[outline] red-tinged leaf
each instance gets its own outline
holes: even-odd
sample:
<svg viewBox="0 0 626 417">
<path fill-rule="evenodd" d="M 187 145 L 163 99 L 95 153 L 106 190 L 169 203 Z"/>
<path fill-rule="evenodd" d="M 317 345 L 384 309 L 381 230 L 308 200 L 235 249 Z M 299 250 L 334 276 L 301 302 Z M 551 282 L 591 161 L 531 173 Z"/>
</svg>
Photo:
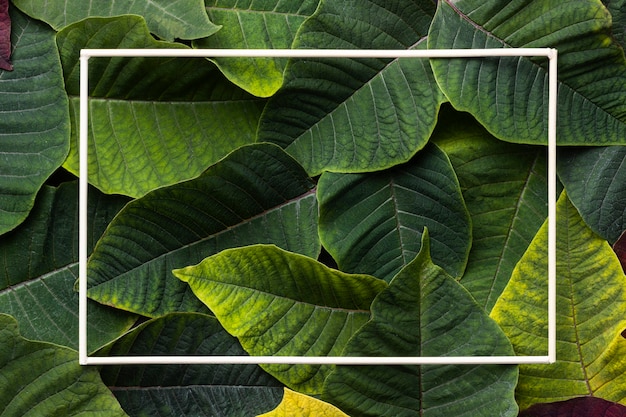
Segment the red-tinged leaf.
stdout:
<svg viewBox="0 0 626 417">
<path fill-rule="evenodd" d="M 614 244 L 613 249 L 621 263 L 623 269 L 626 273 L 626 231 L 622 233 L 622 234 Z"/>
<path fill-rule="evenodd" d="M 11 71 L 13 67 L 10 61 L 11 49 L 11 20 L 9 14 L 9 0 L 0 0 L 0 69 Z"/>
<path fill-rule="evenodd" d="M 564 401 L 552 403 L 536 404 L 521 412 L 518 417 L 626 417 L 626 407 L 620 404 L 612 402 L 596 397 L 580 397 Z"/>
</svg>

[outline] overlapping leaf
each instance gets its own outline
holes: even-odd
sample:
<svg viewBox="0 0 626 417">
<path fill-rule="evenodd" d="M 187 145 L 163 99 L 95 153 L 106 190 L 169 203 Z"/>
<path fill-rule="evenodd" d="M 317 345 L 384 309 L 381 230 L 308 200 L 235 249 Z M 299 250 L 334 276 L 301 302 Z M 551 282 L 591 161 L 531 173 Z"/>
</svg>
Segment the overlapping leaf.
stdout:
<svg viewBox="0 0 626 417">
<path fill-rule="evenodd" d="M 624 185 L 626 181 L 626 147 L 620 146 L 580 148 L 561 148 L 558 155 L 558 171 L 560 180 L 564 185 L 572 202 L 590 228 L 611 243 L 615 243 L 621 234 L 626 228 L 626 189 Z"/>
<path fill-rule="evenodd" d="M 519 417 L 619 417 L 626 417 L 626 407 L 622 405 L 594 397 L 579 397 L 568 400 L 553 403 L 541 404 L 536 404 L 525 410 L 520 413 Z"/>
<path fill-rule="evenodd" d="M 626 341 L 621 334 L 626 327 L 626 322 L 622 313 L 626 307 L 626 278 L 618 261 L 607 242 L 600 238 L 590 230 L 563 192 L 557 204 L 557 310 L 556 318 L 557 334 L 557 363 L 550 365 L 520 365 L 520 377 L 516 395 L 521 409 L 526 408 L 535 403 L 561 401 L 572 397 L 589 395 L 623 403 L 626 399 Z M 545 355 L 547 351 L 547 310 L 548 302 L 547 279 L 547 227 L 545 223 L 516 268 L 508 285 L 492 311 L 492 315 L 504 329 L 518 355 Z"/>
<path fill-rule="evenodd" d="M 56 343 L 78 349 L 78 294 L 73 290 L 78 271 L 78 191 L 77 182 L 63 184 L 57 188 L 44 186 L 40 192 L 34 208 L 26 221 L 14 230 L 4 235 L 0 241 L 0 283 L 0 312 L 15 316 L 20 326 L 22 335 L 28 338 Z M 104 308 L 96 303 L 89 303 L 88 314 L 88 346 L 94 349 L 116 337 L 129 328 L 135 320 L 131 315 Z M 119 197 L 104 196 L 95 190 L 90 190 L 88 208 L 89 227 L 88 248 L 89 253 L 107 224 L 127 200 Z"/>
<path fill-rule="evenodd" d="M 12 229 L 24 220 L 33 206 L 36 194 L 48 176 L 60 166 L 65 158 L 69 147 L 69 116 L 58 53 L 54 41 L 54 32 L 44 25 L 25 16 L 11 7 L 12 29 L 12 37 L 15 51 L 13 55 L 14 72 L 0 71 L 0 235 Z"/>
<path fill-rule="evenodd" d="M 106 367 L 101 372 L 104 383 L 110 386 L 114 394 L 129 415 L 140 415 L 180 417 L 206 415 L 221 417 L 244 417 L 270 410 L 278 404 L 283 394 L 283 386 L 256 365 L 131 365 Z M 132 356 L 137 355 L 162 356 L 175 355 L 179 356 L 246 355 L 237 340 L 226 332 L 214 317 L 190 313 L 176 313 L 144 323 L 103 349 L 100 354 Z"/>
<path fill-rule="evenodd" d="M 120 417 L 126 415 L 111 393 L 102 382 L 96 368 L 82 367 L 78 364 L 78 354 L 70 349 L 49 343 L 30 341 L 20 336 L 16 321 L 9 316 L 0 313 L 0 379 L 2 386 L 0 393 L 0 417 L 23 416 L 62 416 L 88 415 L 96 417 Z"/>
<path fill-rule="evenodd" d="M 198 297 L 211 309 L 227 331 L 238 338 L 245 350 L 253 356 L 338 356 L 350 338 L 370 317 L 370 305 L 375 296 L 386 286 L 385 282 L 367 275 L 347 274 L 330 268 L 308 257 L 288 252 L 271 245 L 254 245 L 247 247 L 229 249 L 207 258 L 198 265 L 174 271 L 178 278 L 188 283 Z M 261 366 L 291 388 L 306 393 L 315 394 L 320 392 L 324 379 L 332 367 L 328 365 L 277 365 L 267 364 Z"/>
<path fill-rule="evenodd" d="M 171 275 L 171 270 L 200 262 L 204 258 L 227 248 L 258 243 L 272 243 L 289 250 L 316 258 L 321 247 L 317 235 L 317 205 L 312 182 L 300 166 L 277 146 L 268 144 L 257 144 L 240 148 L 210 168 L 196 179 L 156 190 L 128 204 L 111 223 L 98 243 L 89 261 L 89 296 L 100 302 L 152 317 L 175 311 L 206 311 L 206 307 L 194 296 L 189 287 Z"/>
<path fill-rule="evenodd" d="M 117 193 L 136 197 L 158 187 L 196 177 L 209 166 L 239 146 L 253 142 L 263 103 L 230 84 L 210 62 L 199 58 L 180 59 L 162 58 L 91 58 L 89 78 L 90 87 L 89 170 L 90 182 L 107 193 Z M 75 122 L 74 135 L 78 133 L 79 89 L 79 52 L 81 48 L 184 48 L 181 44 L 155 41 L 149 33 L 143 19 L 137 16 L 123 16 L 115 18 L 89 19 L 70 26 L 59 33 L 57 40 L 61 53 L 68 92 L 72 97 L 72 113 Z M 74 173 L 78 172 L 78 155 L 75 144 L 65 167 Z"/>
<path fill-rule="evenodd" d="M 339 172 L 362 172 L 383 169 L 407 161 L 426 144 L 435 123 L 437 111 L 444 98 L 434 82 L 428 61 L 419 59 L 397 60 L 364 59 L 358 60 L 340 59 L 292 60 L 286 71 L 284 87 L 269 102 L 260 123 L 259 139 L 280 144 L 303 165 L 312 176 L 325 170 Z M 303 24 L 294 44 L 294 48 L 318 48 L 407 49 L 424 47 L 427 31 L 434 11 L 432 1 L 351 0 L 346 2 L 322 2 L 314 15 Z"/>
<path fill-rule="evenodd" d="M 194 47 L 203 48 L 263 49 L 289 49 L 301 24 L 314 12 L 319 0 L 293 1 L 273 0 L 264 2 L 228 0 L 206 0 L 207 14 L 213 22 L 222 26 L 221 30 L 212 36 L 193 42 Z M 256 96 L 268 97 L 274 94 L 282 84 L 284 70 L 287 60 L 278 58 L 250 59 L 215 58 L 213 59 L 230 80 Z"/>
<path fill-rule="evenodd" d="M 151 32 L 163 39 L 172 41 L 176 38 L 183 39 L 195 39 L 208 36 L 218 31 L 219 27 L 210 22 L 204 8 L 204 0 L 160 0 L 123 2 L 103 0 L 78 1 L 72 0 L 47 0 L 43 2 L 36 0 L 12 0 L 15 5 L 29 15 L 37 19 L 42 20 L 58 31 L 74 23 L 89 17 L 105 17 L 128 14 L 141 15 L 146 19 Z"/>
<path fill-rule="evenodd" d="M 257 417 L 349 417 L 334 406 L 309 396 L 303 395 L 285 388 L 283 399 L 277 408 L 267 413 L 263 414 Z"/>
<path fill-rule="evenodd" d="M 356 333 L 343 352 L 343 356 L 491 356 L 512 354 L 511 345 L 497 325 L 456 281 L 430 260 L 428 233 L 424 233 L 421 250 L 417 257 L 396 275 L 387 288 L 380 293 L 372 304 L 372 319 Z M 449 365 L 428 365 L 421 366 L 337 366 L 325 381 L 322 399 L 336 405 L 350 415 L 381 417 L 485 416 L 517 416 L 517 407 L 513 396 L 517 375 L 517 368 L 513 366 Z"/>
<path fill-rule="evenodd" d="M 560 144 L 623 144 L 626 133 L 626 64 L 622 50 L 612 39 L 610 15 L 599 0 L 547 1 L 527 0 L 503 3 L 499 0 L 440 1 L 428 38 L 428 48 L 493 48 L 516 47 L 550 47 L 558 49 L 559 57 L 558 128 Z M 547 118 L 548 78 L 545 59 L 513 58 L 466 59 L 456 60 L 433 60 L 433 69 L 437 81 L 455 108 L 470 112 L 499 139 L 521 143 L 547 143 Z"/>
<path fill-rule="evenodd" d="M 318 185 L 318 198 L 320 202 L 320 237 L 324 246 L 333 256 L 342 270 L 354 273 L 366 273 L 390 281 L 396 273 L 416 256 L 420 249 L 422 232 L 427 226 L 433 239 L 433 260 L 453 276 L 460 277 L 463 273 L 471 243 L 471 228 L 470 221 L 456 176 L 446 155 L 436 146 L 432 145 L 423 150 L 408 163 L 380 172 L 364 174 L 346 174 L 326 173 L 321 176 Z"/>
<path fill-rule="evenodd" d="M 448 155 L 459 178 L 464 199 L 472 219 L 472 246 L 469 256 L 467 268 L 461 279 L 463 285 L 486 310 L 490 311 L 510 278 L 512 271 L 545 219 L 548 196 L 545 149 L 538 147 L 513 145 L 497 140 L 490 135 L 467 114 L 448 110 L 442 113 L 434 139 Z"/>
</svg>

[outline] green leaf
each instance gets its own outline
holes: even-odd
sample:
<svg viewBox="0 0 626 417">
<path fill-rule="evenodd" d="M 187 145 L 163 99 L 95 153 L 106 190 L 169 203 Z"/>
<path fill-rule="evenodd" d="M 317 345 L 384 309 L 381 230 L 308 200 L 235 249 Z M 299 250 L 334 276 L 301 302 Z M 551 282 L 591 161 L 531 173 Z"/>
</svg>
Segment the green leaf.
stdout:
<svg viewBox="0 0 626 417">
<path fill-rule="evenodd" d="M 558 155 L 558 174 L 568 193 L 570 200 L 577 209 L 585 222 L 592 230 L 611 243 L 615 243 L 621 234 L 626 228 L 626 189 L 623 185 L 626 181 L 626 147 L 620 146 L 585 148 L 561 148 Z"/>
<path fill-rule="evenodd" d="M 89 17 L 107 17 L 128 14 L 142 15 L 146 20 L 151 32 L 163 39 L 172 41 L 176 38 L 183 39 L 195 39 L 209 36 L 218 31 L 219 27 L 210 22 L 206 13 L 203 0 L 161 0 L 122 2 L 103 0 L 78 1 L 70 0 L 47 0 L 43 3 L 38 0 L 13 0 L 14 5 L 36 19 L 42 20 L 58 31 L 74 23 Z"/>
<path fill-rule="evenodd" d="M 26 221 L 14 230 L 4 235 L 0 241 L 0 263 L 4 266 L 0 270 L 0 312 L 12 315 L 16 318 L 25 337 L 78 348 L 78 295 L 73 289 L 78 273 L 78 186 L 76 182 L 62 184 L 56 188 L 44 186 L 39 194 L 34 207 Z M 132 325 L 136 319 L 130 315 L 104 308 L 98 304 L 91 302 L 88 306 L 88 345 L 94 350 L 118 336 Z M 88 245 L 89 253 L 109 222 L 127 200 L 121 197 L 105 196 L 95 190 L 90 190 L 88 205 L 89 230 Z"/>
<path fill-rule="evenodd" d="M 237 147 L 254 142 L 256 129 L 263 103 L 230 84 L 210 62 L 199 58 L 178 59 L 166 58 L 90 58 L 90 84 L 89 181 L 106 193 L 115 193 L 138 197 L 155 188 L 193 178 Z M 68 93 L 72 96 L 71 100 L 74 123 L 74 145 L 64 166 L 77 175 L 79 167 L 77 144 L 79 101 L 79 53 L 81 48 L 184 48 L 181 44 L 155 41 L 149 33 L 144 20 L 137 16 L 122 16 L 114 18 L 92 18 L 70 26 L 59 33 L 57 39 L 61 54 Z"/>
<path fill-rule="evenodd" d="M 110 392 L 102 382 L 96 368 L 82 367 L 78 364 L 78 355 L 75 351 L 49 343 L 30 341 L 20 336 L 16 321 L 9 316 L 0 313 L 0 379 L 3 383 L 0 392 L 0 416 L 5 417 L 73 416 L 78 415 L 87 415 L 97 417 L 127 416 Z"/>
<path fill-rule="evenodd" d="M 387 285 L 384 281 L 365 275 L 352 275 L 331 269 L 311 258 L 286 251 L 270 245 L 255 245 L 248 247 L 229 249 L 207 258 L 198 265 L 173 271 L 178 278 L 188 283 L 195 293 L 214 313 L 228 332 L 237 337 L 245 350 L 254 356 L 338 356 L 352 334 L 370 318 L 369 308 L 372 300 Z M 261 365 L 271 374 L 291 388 L 304 393 L 314 394 L 320 392 L 324 378 L 333 367 L 329 365 L 271 365 Z"/>
<path fill-rule="evenodd" d="M 446 155 L 436 146 L 432 145 L 425 148 L 408 163 L 380 172 L 364 174 L 346 174 L 324 173 L 318 182 L 318 197 L 320 205 L 320 238 L 324 246 L 336 260 L 340 268 L 346 272 L 370 274 L 388 281 L 419 253 L 422 232 L 427 226 L 433 237 L 433 261 L 442 266 L 453 276 L 460 277 L 465 267 L 471 243 L 471 228 L 470 221 L 456 176 Z"/>
<path fill-rule="evenodd" d="M 200 262 L 204 258 L 227 248 L 258 243 L 271 243 L 315 258 L 319 254 L 320 244 L 317 235 L 317 205 L 312 182 L 300 166 L 276 145 L 257 144 L 240 148 L 210 168 L 196 179 L 156 190 L 128 204 L 111 223 L 98 243 L 88 263 L 89 285 L 89 296 L 97 301 L 151 317 L 177 311 L 206 311 L 206 307 L 194 296 L 189 287 L 171 275 L 171 270 Z"/>
<path fill-rule="evenodd" d="M 545 149 L 541 147 L 515 145 L 497 140 L 486 132 L 473 118 L 465 113 L 447 111 L 442 114 L 433 139 L 448 155 L 459 178 L 464 200 L 471 216 L 473 240 L 466 270 L 460 281 L 472 294 L 479 304 L 490 311 L 509 280 L 514 268 L 547 216 L 547 167 Z"/>
<path fill-rule="evenodd" d="M 548 1 L 518 0 L 504 3 L 499 0 L 445 0 L 440 3 L 427 40 L 430 49 L 466 48 L 550 47 L 558 49 L 558 126 L 559 144 L 621 144 L 626 134 L 626 66 L 622 49 L 612 40 L 610 15 L 599 0 Z M 472 113 L 490 132 L 500 139 L 520 143 L 546 144 L 547 140 L 548 75 L 546 58 L 510 58 L 468 59 L 445 59 L 432 61 L 433 70 L 438 83 L 455 108 Z"/>
<path fill-rule="evenodd" d="M 554 403 L 540 404 L 535 404 L 529 408 L 521 412 L 519 417 L 587 417 L 591 416 L 596 417 L 622 417 L 626 416 L 626 407 L 616 403 L 593 397 L 580 397 L 564 401 Z"/>
<path fill-rule="evenodd" d="M 293 59 L 287 67 L 283 89 L 268 102 L 259 126 L 259 139 L 276 143 L 283 147 L 301 163 L 312 176 L 325 170 L 337 172 L 365 172 L 387 168 L 407 161 L 426 144 L 435 124 L 437 112 L 443 97 L 434 81 L 429 62 L 423 59 L 384 60 L 380 59 Z M 408 49 L 425 47 L 426 34 L 434 11 L 432 1 L 351 0 L 342 2 L 323 1 L 314 15 L 303 24 L 294 45 L 298 49 L 314 48 Z"/>
<path fill-rule="evenodd" d="M 42 24 L 26 17 L 11 7 L 13 53 L 12 58 L 14 70 L 10 72 L 0 70 L 0 133 L 0 226 L 0 235 L 13 229 L 25 219 L 32 208 L 38 191 L 46 179 L 61 165 L 67 154 L 69 146 L 69 116 L 59 57 L 54 42 L 54 32 Z"/>
<path fill-rule="evenodd" d="M 291 1 L 272 0 L 263 2 L 228 0 L 205 0 L 207 12 L 212 21 L 222 26 L 220 31 L 209 37 L 195 41 L 192 46 L 200 48 L 248 49 L 289 49 L 301 24 L 314 12 L 319 0 Z M 254 58 L 214 58 L 213 60 L 230 80 L 252 94 L 262 97 L 269 97 L 279 89 L 283 81 L 283 72 L 288 60 L 283 58 L 262 59 Z"/>
<path fill-rule="evenodd" d="M 563 192 L 557 204 L 557 347 L 557 363 L 550 365 L 520 365 L 520 377 L 516 395 L 521 409 L 526 408 L 535 403 L 559 401 L 578 396 L 595 396 L 612 401 L 625 403 L 626 399 L 626 341 L 621 334 L 626 327 L 622 312 L 626 309 L 626 279 L 619 262 L 609 245 L 590 230 Z M 547 226 L 544 224 L 516 268 L 508 285 L 492 311 L 492 316 L 500 324 L 511 341 L 517 355 L 547 355 L 547 309 L 548 301 L 547 276 Z"/>
<path fill-rule="evenodd" d="M 343 356 L 445 356 L 512 355 L 511 345 L 495 322 L 486 315 L 464 288 L 430 260 L 428 233 L 425 231 L 420 252 L 414 260 L 398 273 L 386 289 L 377 296 L 372 305 L 372 319 L 355 334 L 343 352 Z M 469 365 L 377 366 L 370 366 L 337 366 L 325 381 L 322 399 L 336 405 L 350 415 L 367 416 L 421 417 L 448 416 L 517 416 L 517 408 L 513 395 L 517 376 L 517 366 Z"/>
<path fill-rule="evenodd" d="M 330 404 L 324 402 L 309 396 L 285 389 L 284 396 L 278 407 L 270 412 L 257 416 L 258 417 L 349 417 L 349 416 Z"/>
<path fill-rule="evenodd" d="M 283 392 L 283 386 L 256 365 L 225 365 L 138 365 L 108 366 L 101 371 L 102 379 L 111 389 L 122 406 L 130 415 L 165 416 L 179 417 L 205 415 L 229 417 L 247 417 L 273 408 L 278 404 Z M 214 317 L 191 313 L 176 313 L 147 321 L 104 348 L 98 355 L 104 354 L 108 356 L 162 356 L 175 355 L 179 356 L 246 355 L 236 339 L 228 334 Z"/>
</svg>

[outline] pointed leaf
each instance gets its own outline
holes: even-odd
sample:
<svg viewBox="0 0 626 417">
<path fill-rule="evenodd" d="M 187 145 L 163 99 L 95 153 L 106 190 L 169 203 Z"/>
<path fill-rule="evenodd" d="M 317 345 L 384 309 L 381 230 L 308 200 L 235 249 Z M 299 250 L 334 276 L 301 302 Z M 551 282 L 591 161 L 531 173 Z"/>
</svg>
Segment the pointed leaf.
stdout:
<svg viewBox="0 0 626 417">
<path fill-rule="evenodd" d="M 408 163 L 384 171 L 366 174 L 344 174 L 326 173 L 321 176 L 318 185 L 318 198 L 320 202 L 320 237 L 324 246 L 333 256 L 342 270 L 353 273 L 365 273 L 390 281 L 395 274 L 419 253 L 422 232 L 427 226 L 433 237 L 433 260 L 452 275 L 460 277 L 464 270 L 471 242 L 471 225 L 456 176 L 446 155 L 436 146 L 432 145 L 424 149 Z"/>
<path fill-rule="evenodd" d="M 459 178 L 465 202 L 471 216 L 473 240 L 466 270 L 460 281 L 472 294 L 479 304 L 490 311 L 509 280 L 514 268 L 547 216 L 547 168 L 545 148 L 510 144 L 496 140 L 483 129 L 472 117 L 464 113 L 449 111 L 440 116 L 440 123 L 433 137 L 436 142 L 448 155 Z"/>
<path fill-rule="evenodd" d="M 14 230 L 4 235 L 0 241 L 0 263 L 4 266 L 0 270 L 0 312 L 10 314 L 16 318 L 25 337 L 59 344 L 78 349 L 78 295 L 73 289 L 78 273 L 78 184 L 72 181 L 55 188 L 44 186 L 39 194 L 34 207 L 26 221 Z M 105 308 L 91 301 L 88 305 L 88 346 L 92 350 L 103 345 L 127 330 L 136 321 L 133 316 Z M 95 190 L 90 190 L 88 205 L 89 226 L 88 247 L 89 253 L 108 223 L 127 200 L 116 196 L 104 196 Z"/>
<path fill-rule="evenodd" d="M 206 0 L 207 13 L 212 21 L 222 26 L 221 30 L 210 37 L 198 40 L 193 43 L 193 47 L 204 48 L 257 49 L 286 49 L 290 48 L 300 25 L 314 12 L 319 0 L 291 1 L 272 0 L 263 2 L 228 0 Z M 274 94 L 282 84 L 283 74 L 287 59 L 277 58 L 272 59 L 242 58 L 238 59 L 214 58 L 213 60 L 230 80 L 256 96 L 268 97 Z"/>
<path fill-rule="evenodd" d="M 12 47 L 11 46 L 11 19 L 9 13 L 9 0 L 0 0 L 0 69 L 10 71 L 14 69 L 10 61 Z"/>
<path fill-rule="evenodd" d="M 372 319 L 356 333 L 343 352 L 343 356 L 445 356 L 512 355 L 511 345 L 494 321 L 490 319 L 464 288 L 430 260 L 428 234 L 424 232 L 421 250 L 417 257 L 394 277 L 388 288 L 379 294 L 372 304 Z M 513 396 L 517 375 L 517 368 L 513 366 L 455 365 L 427 365 L 423 366 L 339 366 L 326 379 L 322 399 L 336 405 L 349 414 L 361 416 L 427 417 L 440 416 L 517 416 L 517 408 Z"/>
<path fill-rule="evenodd" d="M 275 145 L 257 144 L 240 148 L 210 168 L 196 179 L 156 190 L 128 204 L 111 223 L 98 243 L 88 263 L 89 296 L 97 301 L 147 316 L 154 317 L 177 311 L 206 311 L 206 307 L 194 296 L 189 287 L 171 275 L 171 270 L 200 262 L 204 258 L 226 248 L 259 243 L 270 243 L 316 258 L 321 247 L 317 236 L 317 205 L 312 182 L 296 162 Z"/>
<path fill-rule="evenodd" d="M 42 24 L 26 17 L 12 7 L 10 11 L 12 22 L 12 37 L 15 50 L 13 56 L 14 72 L 0 71 L 0 155 L 4 155 L 0 160 L 0 234 L 11 230 L 26 218 L 34 203 L 35 197 L 43 183 L 62 163 L 66 156 L 69 146 L 69 116 L 59 57 L 54 41 L 54 32 Z"/>
<path fill-rule="evenodd" d="M 580 397 L 565 401 L 545 404 L 536 404 L 525 410 L 520 413 L 519 417 L 614 417 L 626 417 L 626 407 L 622 405 L 594 397 Z"/>
<path fill-rule="evenodd" d="M 89 161 L 89 181 L 106 193 L 115 193 L 138 197 L 155 188 L 193 178 L 237 147 L 253 142 L 263 103 L 231 85 L 213 64 L 201 58 L 180 59 L 162 58 L 91 58 L 89 67 L 90 95 Z M 61 53 L 67 88 L 71 100 L 75 139 L 73 143 L 77 144 L 79 101 L 79 53 L 81 48 L 183 48 L 181 44 L 155 41 L 149 33 L 144 20 L 137 16 L 123 16 L 114 18 L 93 18 L 71 25 L 58 34 L 57 40 Z M 64 167 L 78 175 L 79 164 L 77 147 L 74 146 Z"/>
<path fill-rule="evenodd" d="M 78 364 L 78 354 L 70 349 L 48 343 L 31 341 L 20 336 L 16 321 L 8 315 L 0 314 L 0 379 L 3 383 L 0 392 L 0 416 L 22 416 L 26 417 L 47 416 L 62 416 L 87 415 L 99 417 L 127 416 L 111 393 L 102 382 L 96 368 L 82 367 Z"/>
<path fill-rule="evenodd" d="M 385 282 L 366 275 L 350 275 L 331 269 L 311 258 L 288 252 L 271 245 L 255 245 L 247 247 L 226 250 L 207 258 L 198 265 L 173 271 L 178 278 L 188 283 L 198 297 L 211 309 L 227 331 L 238 338 L 245 350 L 252 355 L 297 356 L 338 356 L 352 334 L 370 318 L 369 306 L 376 294 L 386 287 Z M 320 392 L 324 378 L 332 367 L 328 365 L 271 365 L 261 365 L 271 374 L 288 386 L 301 392 L 313 394 Z"/>
<path fill-rule="evenodd" d="M 285 388 L 282 402 L 272 411 L 256 417 L 350 417 L 333 406 L 317 399 L 290 390 Z"/>
<path fill-rule="evenodd" d="M 559 152 L 558 161 L 558 169 L 559 177 L 566 189 L 570 199 L 581 215 L 585 222 L 595 232 L 611 243 L 615 242 L 626 228 L 626 189 L 623 185 L 626 181 L 626 146 L 612 146 L 610 147 L 578 148 L 564 148 Z"/>
<path fill-rule="evenodd" d="M 626 327 L 622 312 L 626 309 L 626 278 L 617 259 L 608 244 L 587 227 L 563 192 L 557 204 L 557 363 L 550 365 L 520 365 L 520 377 L 516 396 L 522 409 L 539 402 L 554 402 L 577 396 L 589 395 L 623 403 L 626 399 L 626 341 L 621 334 Z M 496 319 L 511 340 L 517 355 L 545 355 L 547 351 L 547 228 L 544 224 L 516 268 L 508 285 L 492 311 L 492 317 Z"/>
<path fill-rule="evenodd" d="M 163 39 L 172 41 L 176 38 L 183 39 L 195 39 L 208 36 L 218 31 L 219 27 L 210 22 L 206 13 L 203 0 L 161 0 L 122 2 L 103 0 L 77 1 L 73 0 L 48 0 L 43 3 L 37 0 L 12 0 L 15 5 L 29 15 L 37 19 L 42 20 L 58 31 L 71 24 L 89 17 L 99 17 L 129 14 L 140 15 L 146 19 L 151 32 Z"/>
<path fill-rule="evenodd" d="M 275 407 L 279 403 L 283 390 L 282 385 L 255 365 L 226 365 L 138 365 L 108 366 L 101 371 L 103 382 L 110 386 L 114 394 L 125 410 L 132 415 L 140 415 L 181 417 L 204 415 L 230 417 L 241 417 L 253 415 Z M 175 313 L 161 318 L 147 321 L 104 348 L 99 354 L 132 356 L 136 355 L 159 356 L 176 355 L 181 356 L 246 355 L 235 338 L 228 334 L 214 317 L 191 313 Z"/>
<path fill-rule="evenodd" d="M 438 109 L 443 97 L 434 80 L 427 60 L 418 59 L 398 60 L 303 59 L 292 60 L 286 71 L 284 87 L 268 103 L 259 127 L 259 140 L 274 142 L 283 147 L 303 165 L 312 176 L 325 170 L 337 172 L 364 172 L 387 168 L 407 161 L 426 144 L 434 126 Z M 342 2 L 322 2 L 315 14 L 304 23 L 294 44 L 295 48 L 322 48 L 405 49 L 425 47 L 426 33 L 434 11 L 432 1 L 351 0 Z"/>
<path fill-rule="evenodd" d="M 428 47 L 432 49 L 465 48 L 550 47 L 558 49 L 559 58 L 558 113 L 559 144 L 621 144 L 626 134 L 626 112 L 623 104 L 626 100 L 626 65 L 622 49 L 612 40 L 610 15 L 599 0 L 567 1 L 544 1 L 522 0 L 504 3 L 499 0 L 446 0 L 438 3 L 439 7 L 428 37 Z M 521 143 L 545 144 L 547 140 L 547 114 L 548 92 L 547 60 L 543 58 L 515 58 L 433 60 L 433 70 L 440 86 L 455 108 L 471 113 L 499 139 Z"/>
</svg>

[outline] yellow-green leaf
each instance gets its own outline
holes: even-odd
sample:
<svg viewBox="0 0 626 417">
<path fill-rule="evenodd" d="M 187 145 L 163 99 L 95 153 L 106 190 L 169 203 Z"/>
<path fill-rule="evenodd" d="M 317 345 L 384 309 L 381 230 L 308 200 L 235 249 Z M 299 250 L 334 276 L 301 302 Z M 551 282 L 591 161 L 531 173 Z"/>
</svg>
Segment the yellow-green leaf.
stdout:
<svg viewBox="0 0 626 417">
<path fill-rule="evenodd" d="M 626 279 L 619 262 L 608 243 L 590 230 L 563 192 L 558 202 L 557 211 L 557 363 L 550 365 L 522 365 L 516 395 L 521 410 L 539 402 L 554 402 L 578 396 L 594 396 L 617 402 L 626 403 L 626 339 L 620 334 L 626 327 Z M 515 269 L 508 285 L 492 311 L 492 316 L 501 326 L 511 341 L 517 355 L 545 355 L 547 351 L 547 226 L 544 224 Z"/>
<path fill-rule="evenodd" d="M 280 404 L 273 410 L 256 417 L 347 417 L 349 416 L 332 405 L 303 394 L 298 393 L 285 388 L 284 397 Z"/>
</svg>

